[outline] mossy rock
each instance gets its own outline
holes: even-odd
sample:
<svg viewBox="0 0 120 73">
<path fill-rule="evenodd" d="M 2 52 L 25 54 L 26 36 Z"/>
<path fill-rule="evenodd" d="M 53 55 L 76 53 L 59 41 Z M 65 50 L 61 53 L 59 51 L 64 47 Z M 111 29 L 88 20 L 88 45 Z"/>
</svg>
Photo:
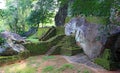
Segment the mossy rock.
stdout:
<svg viewBox="0 0 120 73">
<path fill-rule="evenodd" d="M 51 38 L 56 35 L 56 28 L 54 27 L 53 27 L 49 28 L 49 29 L 44 35 L 39 38 L 39 41 L 45 41 Z"/>
<path fill-rule="evenodd" d="M 0 56 L 0 66 L 4 65 L 5 64 L 11 64 L 24 59 L 28 58 L 30 56 L 30 52 L 27 50 L 23 52 L 22 52 L 17 55 L 9 56 Z"/>
<path fill-rule="evenodd" d="M 53 55 L 60 55 L 61 53 L 60 54 L 61 50 L 61 46 L 57 45 L 56 44 L 56 48 L 52 54 Z"/>
<path fill-rule="evenodd" d="M 62 41 L 57 44 L 61 45 L 61 49 L 60 53 L 63 55 L 74 55 L 82 52 L 82 49 L 76 44 L 75 37 L 73 36 L 66 36 L 61 40 Z"/>
<path fill-rule="evenodd" d="M 112 59 L 112 57 L 111 50 L 109 49 L 105 49 L 105 50 L 101 56 L 101 57 L 94 59 L 94 63 L 95 63 L 103 67 L 108 70 L 113 70 L 117 69 L 117 68 L 120 63 L 113 62 L 115 61 Z"/>
<path fill-rule="evenodd" d="M 64 26 L 58 26 L 60 27 L 56 27 L 56 35 L 63 34 L 61 35 L 65 35 L 65 30 Z"/>
<path fill-rule="evenodd" d="M 75 55 L 79 53 L 82 53 L 84 51 L 81 49 L 72 49 L 74 48 L 70 49 L 68 48 L 64 49 L 66 48 L 61 48 L 61 54 L 64 55 L 70 56 Z"/>
<path fill-rule="evenodd" d="M 32 43 L 34 42 L 28 43 L 23 44 L 25 48 L 29 50 L 30 51 L 30 55 L 33 55 L 31 56 L 36 55 L 41 55 L 46 53 L 50 48 L 58 43 L 64 36 L 65 35 L 57 35 L 53 37 L 46 41 L 42 41 L 38 42 L 34 43 L 36 42 Z"/>
</svg>

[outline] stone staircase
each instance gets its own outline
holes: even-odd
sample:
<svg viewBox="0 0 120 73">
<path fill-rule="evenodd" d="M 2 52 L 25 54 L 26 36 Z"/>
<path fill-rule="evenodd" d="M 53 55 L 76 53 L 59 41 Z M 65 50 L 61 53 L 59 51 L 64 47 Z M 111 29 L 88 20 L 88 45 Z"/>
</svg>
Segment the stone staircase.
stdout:
<svg viewBox="0 0 120 73">
<path fill-rule="evenodd" d="M 54 45 L 56 46 L 50 47 L 52 48 L 48 50 L 45 55 L 48 55 L 46 56 L 51 55 L 52 55 L 55 50 L 60 46 L 58 45 Z"/>
</svg>

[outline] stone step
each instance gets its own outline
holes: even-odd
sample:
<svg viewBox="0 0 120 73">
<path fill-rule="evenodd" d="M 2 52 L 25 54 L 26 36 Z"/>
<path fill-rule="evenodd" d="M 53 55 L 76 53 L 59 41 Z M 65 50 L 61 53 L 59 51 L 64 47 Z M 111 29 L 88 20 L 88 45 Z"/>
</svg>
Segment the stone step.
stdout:
<svg viewBox="0 0 120 73">
<path fill-rule="evenodd" d="M 92 62 L 85 54 L 81 53 L 82 54 L 78 54 L 73 56 L 63 56 L 66 60 L 72 63 L 76 63 L 85 64 L 87 66 L 91 66 L 89 67 L 95 68 L 104 69 L 102 67 Z"/>
</svg>

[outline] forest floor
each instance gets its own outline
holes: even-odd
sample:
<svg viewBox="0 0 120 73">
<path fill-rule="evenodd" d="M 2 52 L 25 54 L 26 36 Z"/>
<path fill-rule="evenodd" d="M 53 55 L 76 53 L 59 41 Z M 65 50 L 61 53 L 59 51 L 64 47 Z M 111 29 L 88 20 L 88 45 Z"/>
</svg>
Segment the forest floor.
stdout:
<svg viewBox="0 0 120 73">
<path fill-rule="evenodd" d="M 111 71 L 106 71 L 108 70 L 94 68 L 94 69 L 90 67 L 83 64 L 71 63 L 64 58 L 63 56 L 57 55 L 48 56 L 42 55 L 38 55 L 40 56 L 33 56 L 28 58 L 28 59 L 20 61 L 20 62 L 14 64 L 8 65 L 6 65 L 2 67 L 0 67 L 0 73 L 120 73 L 120 72 L 114 71 L 115 72 Z"/>
</svg>

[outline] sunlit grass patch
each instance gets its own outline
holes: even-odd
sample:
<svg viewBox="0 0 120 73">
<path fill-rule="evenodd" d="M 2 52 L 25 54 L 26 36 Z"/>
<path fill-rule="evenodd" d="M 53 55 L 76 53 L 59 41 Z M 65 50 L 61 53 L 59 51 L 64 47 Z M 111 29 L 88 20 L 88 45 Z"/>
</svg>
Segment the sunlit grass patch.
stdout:
<svg viewBox="0 0 120 73">
<path fill-rule="evenodd" d="M 31 67 L 27 67 L 21 70 L 16 71 L 16 73 L 36 73 L 37 69 L 36 71 L 36 68 Z"/>
<path fill-rule="evenodd" d="M 47 66 L 43 68 L 42 73 L 46 73 L 49 72 L 49 73 L 54 71 L 55 67 L 53 66 Z"/>
</svg>

